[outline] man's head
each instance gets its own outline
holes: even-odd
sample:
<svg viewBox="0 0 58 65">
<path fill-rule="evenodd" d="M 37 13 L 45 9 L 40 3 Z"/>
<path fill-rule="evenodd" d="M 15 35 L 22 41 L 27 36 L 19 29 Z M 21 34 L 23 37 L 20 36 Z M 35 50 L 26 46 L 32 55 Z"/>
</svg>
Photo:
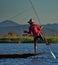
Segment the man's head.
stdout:
<svg viewBox="0 0 58 65">
<path fill-rule="evenodd" d="M 31 18 L 28 22 L 29 24 L 33 24 L 34 22 L 33 18 L 32 20 Z"/>
</svg>

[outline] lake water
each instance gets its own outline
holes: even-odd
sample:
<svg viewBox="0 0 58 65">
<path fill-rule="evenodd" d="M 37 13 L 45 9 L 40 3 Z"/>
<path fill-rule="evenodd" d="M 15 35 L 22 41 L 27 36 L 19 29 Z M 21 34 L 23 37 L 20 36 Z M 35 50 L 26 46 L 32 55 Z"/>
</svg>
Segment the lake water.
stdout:
<svg viewBox="0 0 58 65">
<path fill-rule="evenodd" d="M 51 44 L 51 46 L 50 47 L 53 52 L 57 58 L 55 60 L 53 57 L 50 52 L 48 48 L 45 44 L 38 44 L 37 52 L 42 51 L 46 52 L 46 54 L 33 56 L 26 58 L 3 58 L 5 59 L 1 58 L 0 59 L 0 65 L 58 65 L 58 44 Z M 24 44 L 26 43 L 22 44 L 18 43 L 20 44 L 8 44 L 10 43 L 6 44 L 2 44 L 1 42 L 0 47 L 0 54 L 4 53 L 2 54 L 9 53 L 23 53 L 34 52 L 33 46 L 32 42 L 31 44 Z"/>
</svg>

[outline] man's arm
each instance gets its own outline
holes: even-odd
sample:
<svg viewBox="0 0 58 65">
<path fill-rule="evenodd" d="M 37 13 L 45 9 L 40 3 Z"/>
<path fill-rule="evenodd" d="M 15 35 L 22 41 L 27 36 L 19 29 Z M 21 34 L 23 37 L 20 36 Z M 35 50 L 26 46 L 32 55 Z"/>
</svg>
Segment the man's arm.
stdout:
<svg viewBox="0 0 58 65">
<path fill-rule="evenodd" d="M 24 31 L 24 33 L 29 33 L 27 34 L 31 33 L 28 31 Z"/>
<path fill-rule="evenodd" d="M 24 31 L 24 33 L 32 34 L 31 33 L 31 28 L 29 26 L 29 31 Z"/>
<path fill-rule="evenodd" d="M 38 30 L 40 30 L 40 32 L 43 28 L 43 26 L 38 26 L 37 24 Z"/>
<path fill-rule="evenodd" d="M 43 29 L 43 26 L 41 26 L 39 27 L 40 31 Z"/>
</svg>

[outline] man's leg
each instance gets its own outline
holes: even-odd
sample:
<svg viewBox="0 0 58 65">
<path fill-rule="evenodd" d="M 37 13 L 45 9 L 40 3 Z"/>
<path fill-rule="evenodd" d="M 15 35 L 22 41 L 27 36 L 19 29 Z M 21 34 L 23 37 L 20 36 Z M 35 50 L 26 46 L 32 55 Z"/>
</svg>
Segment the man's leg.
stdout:
<svg viewBox="0 0 58 65">
<path fill-rule="evenodd" d="M 43 39 L 41 35 L 34 38 L 34 51 L 36 54 L 37 46 L 38 39 L 39 37 L 42 41 Z"/>
<path fill-rule="evenodd" d="M 36 54 L 37 46 L 37 42 L 38 38 L 36 36 L 34 39 L 34 51 Z"/>
<path fill-rule="evenodd" d="M 44 40 L 42 36 L 40 34 L 39 38 L 43 41 Z"/>
<path fill-rule="evenodd" d="M 41 40 L 45 40 L 46 44 L 46 45 L 50 45 L 50 44 L 46 38 L 43 39 L 41 35 L 40 38 Z"/>
</svg>

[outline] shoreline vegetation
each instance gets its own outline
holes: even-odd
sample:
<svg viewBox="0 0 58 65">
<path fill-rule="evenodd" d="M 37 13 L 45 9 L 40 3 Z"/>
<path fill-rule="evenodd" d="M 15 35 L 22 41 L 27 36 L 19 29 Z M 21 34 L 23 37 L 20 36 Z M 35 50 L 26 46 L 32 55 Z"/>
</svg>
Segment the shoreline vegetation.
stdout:
<svg viewBox="0 0 58 65">
<path fill-rule="evenodd" d="M 21 43 L 33 43 L 34 41 L 33 42 L 33 37 L 31 36 L 22 36 L 21 39 Z M 47 39 L 49 43 L 58 43 L 58 36 L 46 36 Z M 38 43 L 45 43 L 45 40 L 41 41 L 39 38 Z"/>
<path fill-rule="evenodd" d="M 33 43 L 34 41 L 33 40 L 33 36 L 31 35 L 26 34 L 20 35 L 19 35 L 15 32 L 8 32 L 8 34 L 6 35 L 0 36 L 0 43 Z M 49 43 L 58 43 L 58 36 L 54 35 L 55 36 L 46 36 L 45 34 L 45 36 Z M 39 38 L 38 43 L 45 43 L 45 40 L 41 41 Z"/>
<path fill-rule="evenodd" d="M 33 37 L 31 36 L 21 36 L 17 35 L 15 36 L 13 35 L 9 36 L 11 35 L 8 35 L 4 36 L 0 36 L 0 43 L 33 43 Z M 49 43 L 58 43 L 58 36 L 46 36 L 47 39 Z M 45 40 L 42 41 L 39 39 L 38 43 L 45 43 Z"/>
</svg>

